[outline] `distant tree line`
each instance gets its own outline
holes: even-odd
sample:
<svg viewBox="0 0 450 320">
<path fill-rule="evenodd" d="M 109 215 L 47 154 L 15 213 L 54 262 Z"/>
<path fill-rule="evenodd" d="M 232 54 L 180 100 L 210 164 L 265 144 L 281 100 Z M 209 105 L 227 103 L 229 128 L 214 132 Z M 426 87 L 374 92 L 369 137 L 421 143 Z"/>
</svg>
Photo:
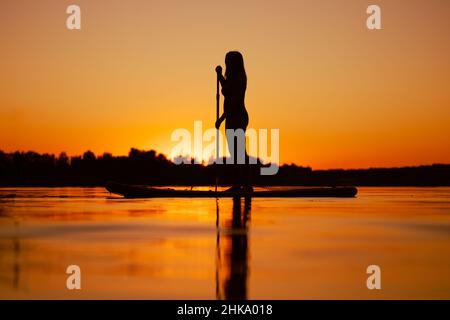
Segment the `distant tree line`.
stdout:
<svg viewBox="0 0 450 320">
<path fill-rule="evenodd" d="M 0 151 L 0 186 L 100 186 L 110 181 L 134 184 L 161 185 L 215 185 L 215 176 L 219 176 L 219 184 L 226 185 L 231 183 L 234 173 L 229 165 L 216 165 L 186 164 L 176 165 L 164 155 L 153 150 L 143 151 L 132 148 L 127 156 L 114 156 L 108 152 L 97 157 L 92 151 L 87 151 L 81 156 L 68 157 L 66 153 L 62 153 L 58 156 L 51 154 L 39 154 L 35 152 L 19 152 L 7 153 Z M 254 185 L 293 185 L 316 186 L 340 186 L 344 185 L 367 186 L 450 186 L 450 164 L 438 164 L 414 167 L 361 169 L 349 170 L 338 169 L 334 170 L 313 170 L 309 167 L 304 167 L 293 164 L 280 166 L 278 173 L 273 176 L 261 176 L 259 172 L 262 165 L 258 160 L 258 165 L 252 165 L 252 178 Z"/>
</svg>

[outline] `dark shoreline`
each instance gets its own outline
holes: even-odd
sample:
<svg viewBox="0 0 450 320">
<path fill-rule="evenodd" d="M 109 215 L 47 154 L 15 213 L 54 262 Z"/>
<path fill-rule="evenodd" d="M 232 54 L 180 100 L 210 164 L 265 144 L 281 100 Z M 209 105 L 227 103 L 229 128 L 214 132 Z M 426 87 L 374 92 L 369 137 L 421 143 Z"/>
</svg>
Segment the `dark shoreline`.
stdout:
<svg viewBox="0 0 450 320">
<path fill-rule="evenodd" d="M 188 164 L 176 165 L 163 154 L 159 154 L 154 151 L 142 151 L 132 148 L 129 155 L 116 157 L 106 153 L 100 156 L 96 156 L 91 152 L 86 152 L 81 156 L 70 158 L 63 153 L 57 157 L 49 154 L 40 154 L 33 152 L 23 152 L 5 153 L 0 151 L 0 187 L 61 187 L 78 186 L 82 187 L 103 186 L 109 181 L 131 184 L 158 186 L 210 186 L 215 185 L 215 177 L 219 176 L 219 185 L 229 185 L 233 179 L 233 171 L 230 165 L 210 165 Z M 262 165 L 259 161 L 257 165 L 252 165 L 253 185 L 258 186 L 324 186 L 425 187 L 450 186 L 450 164 L 438 164 L 410 167 L 388 168 L 314 170 L 309 167 L 304 167 L 293 164 L 280 166 L 277 174 L 272 176 L 261 176 L 259 172 Z"/>
</svg>

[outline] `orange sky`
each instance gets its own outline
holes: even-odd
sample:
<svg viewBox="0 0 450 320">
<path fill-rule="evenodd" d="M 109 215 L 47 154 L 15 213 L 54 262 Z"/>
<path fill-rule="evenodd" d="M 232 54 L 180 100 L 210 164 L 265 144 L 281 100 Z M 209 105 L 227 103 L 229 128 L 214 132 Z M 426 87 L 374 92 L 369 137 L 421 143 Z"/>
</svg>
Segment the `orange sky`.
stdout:
<svg viewBox="0 0 450 320">
<path fill-rule="evenodd" d="M 192 129 L 194 119 L 212 125 L 215 117 L 215 65 L 222 64 L 227 50 L 238 50 L 243 53 L 248 76 L 247 107 L 250 114 L 250 128 L 280 128 L 280 163 L 293 162 L 318 168 L 387 166 L 450 163 L 450 0 L 393 1 L 329 0 L 314 1 L 246 0 L 226 1 L 204 0 L 155 0 L 147 1 L 89 0 L 65 1 L 3 0 L 0 12 L 0 149 L 7 151 L 30 150 L 41 152 L 79 154 L 88 149 L 98 153 L 126 154 L 130 147 L 153 149 L 168 154 L 175 144 L 169 140 L 173 130 L 180 127 Z M 73 3 L 80 5 L 82 12 L 82 31 L 70 31 L 65 28 L 66 7 Z M 382 10 L 382 31 L 368 31 L 365 26 L 368 4 L 379 4 Z"/>
</svg>

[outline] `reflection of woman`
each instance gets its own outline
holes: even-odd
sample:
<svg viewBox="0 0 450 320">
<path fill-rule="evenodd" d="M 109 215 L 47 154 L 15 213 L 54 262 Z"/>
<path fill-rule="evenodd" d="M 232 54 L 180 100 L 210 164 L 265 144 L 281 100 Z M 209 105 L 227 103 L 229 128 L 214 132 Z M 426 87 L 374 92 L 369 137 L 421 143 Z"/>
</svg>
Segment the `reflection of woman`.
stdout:
<svg viewBox="0 0 450 320">
<path fill-rule="evenodd" d="M 225 78 L 222 74 L 222 67 L 217 65 L 216 70 L 222 89 L 222 93 L 224 96 L 224 112 L 220 118 L 216 121 L 216 126 L 217 130 L 225 119 L 226 134 L 228 147 L 235 167 L 237 172 L 235 173 L 236 180 L 229 191 L 240 191 L 242 187 L 246 191 L 252 191 L 250 179 L 250 168 L 246 165 L 244 169 L 241 165 L 236 165 L 239 159 L 238 155 L 245 155 L 245 162 L 248 163 L 248 157 L 245 148 L 245 132 L 248 126 L 249 118 L 244 102 L 247 83 L 247 79 L 242 54 L 236 51 L 226 53 L 225 62 L 226 67 Z M 244 135 L 243 139 L 239 139 L 233 134 L 228 129 L 236 130 L 241 129 Z"/>
<path fill-rule="evenodd" d="M 237 299 L 241 300 L 247 298 L 248 268 L 248 237 L 247 222 L 250 216 L 251 198 L 246 198 L 243 213 L 241 210 L 241 198 L 233 198 L 233 209 L 231 221 L 226 221 L 225 229 L 221 233 L 218 228 L 217 247 L 217 251 L 218 257 L 216 274 L 217 282 L 216 294 L 218 299 Z"/>
</svg>

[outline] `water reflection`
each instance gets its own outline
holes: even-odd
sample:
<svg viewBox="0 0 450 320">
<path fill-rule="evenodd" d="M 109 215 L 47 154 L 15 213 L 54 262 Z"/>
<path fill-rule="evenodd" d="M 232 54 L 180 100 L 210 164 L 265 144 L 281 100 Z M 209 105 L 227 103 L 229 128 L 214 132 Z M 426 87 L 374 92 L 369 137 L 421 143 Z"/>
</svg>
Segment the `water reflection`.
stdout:
<svg viewBox="0 0 450 320">
<path fill-rule="evenodd" d="M 243 209 L 241 198 L 233 198 L 233 205 L 230 217 L 226 212 L 222 218 L 219 213 L 219 206 L 217 201 L 216 224 L 217 235 L 216 244 L 216 298 L 221 300 L 226 299 L 247 299 L 248 293 L 249 259 L 248 226 L 250 220 L 251 206 L 251 198 L 247 198 L 243 199 L 244 204 Z"/>
<path fill-rule="evenodd" d="M 19 256 L 20 258 L 21 250 L 20 241 L 18 237 L 14 237 L 13 240 L 13 248 L 14 253 L 13 268 L 13 275 L 12 286 L 16 291 L 19 287 L 20 273 L 21 269 L 20 262 Z"/>
<path fill-rule="evenodd" d="M 20 278 L 21 272 L 21 243 L 19 235 L 20 224 L 18 220 L 12 218 L 15 231 L 14 235 L 11 239 L 12 256 L 11 265 L 11 272 L 7 274 L 2 274 L 0 277 L 0 282 L 7 284 L 8 287 L 10 284 L 12 289 L 17 290 L 19 289 Z M 0 252 L 0 260 L 6 259 L 6 261 L 10 260 L 7 258 L 8 252 L 3 249 Z M 4 217 L 11 218 L 5 215 L 4 214 L 3 218 Z M 8 274 L 11 275 L 9 278 Z"/>
<path fill-rule="evenodd" d="M 106 199 L 108 195 L 102 188 L 85 190 L 80 188 L 58 190 L 25 188 L 16 190 L 16 200 L 0 199 L 0 299 L 212 299 L 450 299 L 450 261 L 450 188 L 363 188 L 357 199 L 256 199 L 250 205 L 250 199 L 222 199 L 215 203 L 213 199 Z M 379 264 L 385 271 L 381 280 L 390 289 L 375 292 L 366 288 L 366 267 L 371 264 Z M 77 264 L 83 269 L 82 291 L 76 292 L 66 289 L 66 269 L 69 264 Z"/>
</svg>

